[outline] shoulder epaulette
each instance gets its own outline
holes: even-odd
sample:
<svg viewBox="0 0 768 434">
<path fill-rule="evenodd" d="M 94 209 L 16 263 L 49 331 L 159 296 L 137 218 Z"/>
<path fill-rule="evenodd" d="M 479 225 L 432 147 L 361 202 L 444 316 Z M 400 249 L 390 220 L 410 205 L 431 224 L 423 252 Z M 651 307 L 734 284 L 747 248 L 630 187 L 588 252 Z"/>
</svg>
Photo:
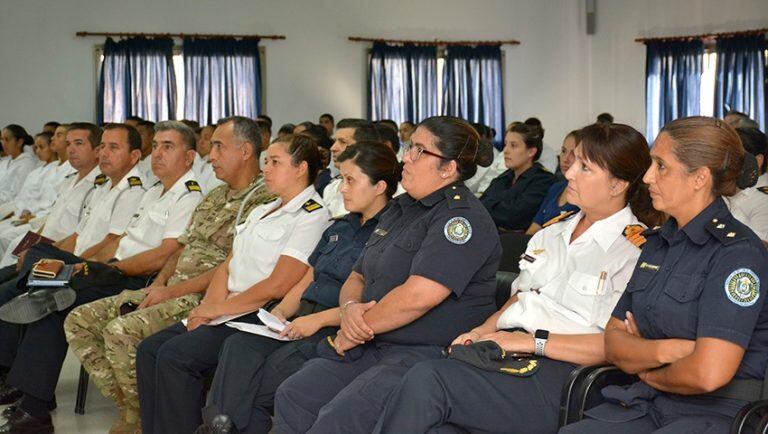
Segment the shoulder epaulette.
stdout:
<svg viewBox="0 0 768 434">
<path fill-rule="evenodd" d="M 137 176 L 132 176 L 127 179 L 129 187 L 143 187 L 143 184 L 141 178 Z"/>
<path fill-rule="evenodd" d="M 757 190 L 765 194 L 768 194 L 768 186 L 761 186 L 763 187 L 758 187 Z"/>
<path fill-rule="evenodd" d="M 640 249 L 647 241 L 643 234 L 645 231 L 645 227 L 641 225 L 637 224 L 630 224 L 625 227 L 622 234 L 628 241 Z"/>
<path fill-rule="evenodd" d="M 317 202 L 312 199 L 308 199 L 303 205 L 302 208 L 306 211 L 310 213 L 322 208 L 323 206 Z"/>
<path fill-rule="evenodd" d="M 100 174 L 96 176 L 94 180 L 94 184 L 95 186 L 99 186 L 104 184 L 106 183 L 108 179 L 106 175 L 104 174 Z"/>
<path fill-rule="evenodd" d="M 564 212 L 557 216 L 544 223 L 541 228 L 545 228 L 556 223 L 567 220 L 568 219 L 575 215 L 575 211 L 571 210 L 571 211 Z"/>
<path fill-rule="evenodd" d="M 186 189 L 187 187 L 188 192 L 202 192 L 201 188 L 198 183 L 194 180 L 189 180 L 185 182 Z"/>
<path fill-rule="evenodd" d="M 448 200 L 448 206 L 450 209 L 461 208 L 465 208 L 469 206 L 467 199 L 467 194 L 462 195 L 459 190 L 456 186 L 452 186 L 450 189 L 446 189 L 445 192 L 446 197 Z"/>
<path fill-rule="evenodd" d="M 740 240 L 745 239 L 745 235 L 735 228 L 727 222 L 714 217 L 712 220 L 705 225 L 706 228 L 711 235 L 723 244 L 727 245 Z"/>
</svg>

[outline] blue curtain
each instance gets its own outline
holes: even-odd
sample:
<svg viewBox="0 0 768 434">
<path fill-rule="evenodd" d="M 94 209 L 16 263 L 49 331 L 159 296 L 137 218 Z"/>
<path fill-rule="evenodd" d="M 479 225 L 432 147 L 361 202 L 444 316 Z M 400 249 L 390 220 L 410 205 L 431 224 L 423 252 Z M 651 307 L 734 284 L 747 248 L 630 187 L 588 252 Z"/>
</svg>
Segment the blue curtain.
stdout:
<svg viewBox="0 0 768 434">
<path fill-rule="evenodd" d="M 661 128 L 668 122 L 675 119 L 700 114 L 700 90 L 704 50 L 702 40 L 693 41 L 655 41 L 647 42 L 646 73 L 646 104 L 647 138 L 649 142 L 653 141 Z"/>
<path fill-rule="evenodd" d="M 100 124 L 107 122 L 121 122 L 130 116 L 136 116 L 153 121 L 175 119 L 176 107 L 176 83 L 172 58 L 173 42 L 171 38 L 159 38 L 155 39 L 137 38 L 126 39 L 116 42 L 112 38 L 107 38 L 104 45 L 104 57 L 101 68 L 97 106 L 97 117 Z"/>
<path fill-rule="evenodd" d="M 368 95 L 368 115 L 371 120 L 391 119 L 399 124 L 406 120 L 417 123 L 426 118 L 437 114 L 437 46 L 415 46 L 407 44 L 403 46 L 393 46 L 381 43 L 374 43 L 370 59 Z"/>
<path fill-rule="evenodd" d="M 199 39 L 185 38 L 184 43 L 185 105 L 185 118 L 197 121 L 202 125 L 216 123 L 220 118 L 236 115 L 254 118 L 261 114 L 261 94 L 262 96 L 258 39 Z"/>
<path fill-rule="evenodd" d="M 717 39 L 717 62 L 714 107 L 714 116 L 722 118 L 730 109 L 743 112 L 759 123 L 762 130 L 766 131 L 767 120 L 765 107 L 766 103 L 765 74 L 766 62 L 765 51 L 768 46 L 764 35 L 754 35 Z"/>
<path fill-rule="evenodd" d="M 460 117 L 472 122 L 479 122 L 496 129 L 495 141 L 497 146 L 502 142 L 505 128 L 505 122 L 503 98 L 503 86 L 502 59 L 500 46 L 483 46 L 475 47 L 457 46 L 447 48 L 446 62 L 443 72 L 443 87 L 442 114 Z"/>
</svg>

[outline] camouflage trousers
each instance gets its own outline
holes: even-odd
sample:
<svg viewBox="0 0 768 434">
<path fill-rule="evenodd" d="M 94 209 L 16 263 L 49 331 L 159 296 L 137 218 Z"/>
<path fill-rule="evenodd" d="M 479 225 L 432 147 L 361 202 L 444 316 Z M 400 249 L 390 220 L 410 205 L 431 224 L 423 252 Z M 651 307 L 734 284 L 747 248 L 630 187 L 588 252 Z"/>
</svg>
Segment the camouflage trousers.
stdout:
<svg viewBox="0 0 768 434">
<path fill-rule="evenodd" d="M 67 317 L 64 324 L 65 335 L 71 349 L 89 374 L 92 381 L 105 397 L 113 399 L 120 408 L 137 413 L 139 408 L 135 363 L 137 348 L 142 340 L 185 318 L 191 310 L 197 306 L 202 298 L 202 294 L 191 294 L 170 300 L 120 316 L 119 312 L 120 306 L 126 303 L 140 304 L 146 293 L 142 290 L 125 290 L 120 294 L 83 305 L 73 310 Z"/>
</svg>

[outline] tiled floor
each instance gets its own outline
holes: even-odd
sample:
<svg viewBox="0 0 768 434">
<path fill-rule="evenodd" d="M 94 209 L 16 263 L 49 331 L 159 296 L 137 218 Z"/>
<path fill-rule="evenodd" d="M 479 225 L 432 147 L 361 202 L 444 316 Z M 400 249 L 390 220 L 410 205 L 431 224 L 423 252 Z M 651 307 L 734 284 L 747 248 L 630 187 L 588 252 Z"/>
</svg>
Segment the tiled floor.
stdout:
<svg viewBox="0 0 768 434">
<path fill-rule="evenodd" d="M 118 411 L 112 402 L 103 397 L 91 382 L 90 385 L 84 415 L 78 415 L 74 413 L 75 400 L 80 366 L 79 362 L 70 352 L 65 361 L 56 394 L 58 407 L 53 413 L 53 420 L 57 434 L 102 434 L 107 433 L 110 427 L 118 416 Z"/>
</svg>

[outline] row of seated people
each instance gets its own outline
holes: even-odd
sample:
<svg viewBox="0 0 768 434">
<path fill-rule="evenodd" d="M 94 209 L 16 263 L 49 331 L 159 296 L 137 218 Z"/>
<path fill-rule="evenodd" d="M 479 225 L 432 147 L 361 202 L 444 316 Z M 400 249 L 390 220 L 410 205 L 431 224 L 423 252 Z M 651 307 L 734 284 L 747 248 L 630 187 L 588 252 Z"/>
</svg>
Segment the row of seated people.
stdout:
<svg viewBox="0 0 768 434">
<path fill-rule="evenodd" d="M 404 152 L 401 187 L 408 193 L 393 199 L 402 170 L 391 147 L 363 140 L 333 156 L 342 174 L 340 193 L 349 214 L 333 219 L 313 183 L 322 166 L 316 143 L 307 135 L 286 136 L 268 147 L 263 178 L 257 161 L 262 142 L 257 125 L 244 118 L 223 119 L 213 133 L 212 166 L 224 184 L 203 198 L 198 185 L 192 182 L 193 134 L 176 122 L 158 123 L 151 165 L 162 182 L 145 193 L 123 236 L 107 241 L 90 255 L 75 256 L 64 246 L 35 245 L 24 256 L 17 278 L 14 266 L 0 292 L 0 343 L 9 383 L 23 399 L 8 412 L 3 432 L 53 432 L 49 411 L 68 341 L 102 392 L 122 408 L 114 432 L 192 432 L 205 422 L 225 420 L 235 432 L 426 432 L 435 428 L 455 431 L 557 432 L 557 403 L 564 379 L 576 365 L 609 361 L 644 380 L 621 393 L 622 406 L 608 404 L 587 421 L 563 428 L 567 432 L 682 430 L 700 426 L 725 426 L 743 401 L 730 397 L 698 397 L 738 379 L 762 380 L 765 366 L 764 330 L 766 321 L 760 289 L 768 258 L 759 237 L 732 216 L 722 198 L 737 193 L 746 154 L 737 133 L 724 122 L 708 118 L 688 118 L 667 124 L 650 151 L 643 135 L 624 125 L 593 125 L 580 130 L 571 166 L 566 170 L 568 202 L 581 211 L 551 221 L 530 240 L 507 304 L 495 314 L 495 275 L 501 254 L 497 225 L 482 202 L 463 183 L 494 159 L 470 124 L 456 118 L 436 117 L 421 122 Z M 37 258 L 58 258 L 77 265 L 70 287 L 27 297 L 25 276 Z M 105 129 L 99 161 L 111 142 L 133 166 L 131 128 L 117 125 Z M 278 339 L 253 334 L 262 307 L 286 324 Z M 214 375 L 206 408 L 204 421 L 205 378 Z M 511 364 L 489 353 L 517 353 Z M 87 226 L 104 224 L 86 214 Z M 19 323 L 29 324 L 21 341 Z M 159 274 L 145 289 L 149 274 Z M 616 425 L 631 418 L 631 427 Z"/>
</svg>

